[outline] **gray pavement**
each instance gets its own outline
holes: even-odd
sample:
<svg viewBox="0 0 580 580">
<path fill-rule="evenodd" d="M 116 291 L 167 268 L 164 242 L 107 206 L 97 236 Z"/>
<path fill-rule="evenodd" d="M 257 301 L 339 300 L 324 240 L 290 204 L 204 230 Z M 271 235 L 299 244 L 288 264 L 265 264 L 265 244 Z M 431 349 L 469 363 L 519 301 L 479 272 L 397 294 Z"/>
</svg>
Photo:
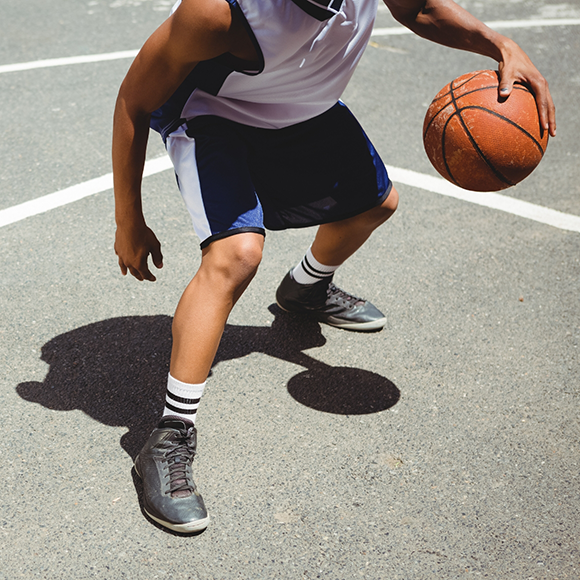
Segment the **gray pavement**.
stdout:
<svg viewBox="0 0 580 580">
<path fill-rule="evenodd" d="M 150 521 L 139 508 L 140 483 L 131 476 L 132 460 L 161 413 L 170 346 L 170 324 L 176 302 L 199 262 L 198 245 L 170 171 L 145 179 L 145 215 L 162 242 L 166 264 L 153 285 L 121 277 L 112 248 L 114 231 L 112 194 L 110 190 L 0 229 L 3 256 L 0 283 L 1 438 L 0 578 L 175 580 L 252 579 L 404 579 L 481 577 L 524 580 L 580 579 L 578 463 L 580 235 L 400 184 L 400 211 L 339 271 L 337 282 L 387 311 L 388 326 L 376 335 L 347 333 L 283 314 L 272 304 L 277 283 L 309 246 L 313 230 L 269 233 L 262 268 L 231 316 L 200 410 L 196 479 L 213 519 L 202 535 L 173 535 Z M 0 210 L 110 172 L 109 149 L 113 100 L 130 61 L 120 60 L 1 75 Z M 439 47 L 410 36 L 375 38 L 345 95 L 388 164 L 435 175 L 421 147 L 421 127 L 426 106 L 442 86 L 461 73 L 494 65 L 484 58 Z M 3 1 L 0 23 L 0 64 L 137 49 L 168 12 L 165 1 Z M 510 30 L 549 79 L 560 117 L 558 131 L 536 173 L 504 194 L 580 216 L 579 103 L 579 26 Z M 464 4 L 485 20 L 580 16 L 580 2 L 470 1 Z M 154 134 L 149 157 L 164 153 Z M 388 13 L 380 11 L 378 26 L 393 26 Z"/>
</svg>

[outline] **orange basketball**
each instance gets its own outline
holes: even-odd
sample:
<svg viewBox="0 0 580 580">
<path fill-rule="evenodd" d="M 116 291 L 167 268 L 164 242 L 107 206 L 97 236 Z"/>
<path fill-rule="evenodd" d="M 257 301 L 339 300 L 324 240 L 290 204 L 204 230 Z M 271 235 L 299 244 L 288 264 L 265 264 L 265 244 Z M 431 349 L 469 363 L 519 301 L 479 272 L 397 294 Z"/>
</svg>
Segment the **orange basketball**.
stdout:
<svg viewBox="0 0 580 580">
<path fill-rule="evenodd" d="M 516 84 L 509 98 L 500 98 L 498 90 L 499 76 L 496 71 L 485 70 L 468 73 L 457 78 L 439 92 L 429 107 L 424 121 L 423 134 L 425 150 L 433 166 L 443 177 L 463 188 L 476 191 L 498 191 L 516 184 L 528 176 L 539 163 L 546 149 L 548 141 L 548 132 L 541 129 L 534 95 L 524 85 Z"/>
</svg>

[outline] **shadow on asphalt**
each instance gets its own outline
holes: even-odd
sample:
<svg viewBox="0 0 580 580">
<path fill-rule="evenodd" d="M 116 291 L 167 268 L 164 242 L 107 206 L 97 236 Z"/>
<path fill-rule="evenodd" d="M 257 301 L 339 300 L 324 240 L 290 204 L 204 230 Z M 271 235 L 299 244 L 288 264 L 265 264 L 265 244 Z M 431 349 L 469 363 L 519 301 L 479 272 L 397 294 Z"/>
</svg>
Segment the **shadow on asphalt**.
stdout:
<svg viewBox="0 0 580 580">
<path fill-rule="evenodd" d="M 122 448 L 134 459 L 160 417 L 163 407 L 171 347 L 171 316 L 159 315 L 108 319 L 79 328 L 56 337 L 43 346 L 41 359 L 50 365 L 44 382 L 28 382 L 17 385 L 17 392 L 24 399 L 55 410 L 80 410 L 105 425 L 128 427 L 128 431 L 121 439 Z M 301 404 L 322 412 L 349 415 L 376 413 L 394 406 L 401 396 L 398 388 L 385 377 L 362 369 L 327 365 L 305 354 L 304 350 L 324 345 L 326 341 L 317 322 L 284 312 L 272 304 L 269 309 L 275 316 L 272 325 L 263 327 L 227 325 L 214 364 L 258 352 L 303 366 L 306 370 L 292 377 L 287 386 L 290 395 Z"/>
</svg>

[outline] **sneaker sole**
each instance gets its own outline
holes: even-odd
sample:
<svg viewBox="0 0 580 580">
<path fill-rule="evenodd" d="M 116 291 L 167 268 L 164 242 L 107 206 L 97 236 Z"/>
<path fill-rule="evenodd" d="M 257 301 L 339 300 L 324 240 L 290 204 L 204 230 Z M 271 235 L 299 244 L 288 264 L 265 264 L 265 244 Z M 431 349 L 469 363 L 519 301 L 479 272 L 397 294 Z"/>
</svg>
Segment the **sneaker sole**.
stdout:
<svg viewBox="0 0 580 580">
<path fill-rule="evenodd" d="M 379 319 L 367 322 L 361 323 L 349 323 L 342 321 L 335 321 L 328 319 L 321 319 L 320 321 L 325 323 L 331 326 L 347 330 L 360 331 L 373 331 L 383 329 L 387 321 L 386 317 L 384 317 Z"/>
<path fill-rule="evenodd" d="M 357 323 L 351 323 L 336 319 L 331 317 L 327 318 L 314 311 L 296 310 L 292 310 L 285 307 L 276 299 L 277 304 L 284 312 L 303 314 L 317 319 L 318 321 L 337 328 L 356 331 L 374 331 L 382 329 L 386 324 L 387 320 L 386 317 L 367 322 Z"/>
<path fill-rule="evenodd" d="M 148 512 L 144 506 L 144 510 L 149 517 L 161 525 L 167 528 L 177 532 L 184 533 L 189 533 L 201 531 L 207 528 L 210 521 L 210 517 L 209 515 L 204 519 L 182 524 L 176 524 L 164 521 L 155 516 Z"/>
<path fill-rule="evenodd" d="M 172 523 L 161 519 L 155 516 L 148 511 L 145 505 L 143 505 L 143 509 L 149 517 L 161 525 L 176 532 L 187 533 L 197 532 L 206 529 L 210 521 L 210 517 L 209 515 L 205 518 L 181 524 Z M 137 468 L 137 458 L 134 464 L 135 471 L 141 480 L 143 479 Z"/>
</svg>

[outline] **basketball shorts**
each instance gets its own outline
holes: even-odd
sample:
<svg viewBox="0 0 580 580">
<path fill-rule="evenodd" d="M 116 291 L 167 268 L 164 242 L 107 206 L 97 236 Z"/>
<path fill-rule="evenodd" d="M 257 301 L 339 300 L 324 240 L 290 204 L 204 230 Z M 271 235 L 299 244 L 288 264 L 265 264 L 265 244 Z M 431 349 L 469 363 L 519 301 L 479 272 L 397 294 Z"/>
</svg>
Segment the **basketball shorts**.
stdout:
<svg viewBox="0 0 580 580">
<path fill-rule="evenodd" d="M 208 115 L 195 118 L 169 136 L 166 145 L 175 170 L 180 190 L 203 248 L 218 239 L 242 232 L 253 232 L 265 235 L 265 229 L 276 230 L 304 227 L 337 221 L 357 215 L 382 203 L 388 195 L 392 186 L 382 161 L 358 122 L 346 106 L 340 102 L 324 113 L 304 122 L 281 129 L 263 129 L 240 124 L 220 117 Z"/>
</svg>

